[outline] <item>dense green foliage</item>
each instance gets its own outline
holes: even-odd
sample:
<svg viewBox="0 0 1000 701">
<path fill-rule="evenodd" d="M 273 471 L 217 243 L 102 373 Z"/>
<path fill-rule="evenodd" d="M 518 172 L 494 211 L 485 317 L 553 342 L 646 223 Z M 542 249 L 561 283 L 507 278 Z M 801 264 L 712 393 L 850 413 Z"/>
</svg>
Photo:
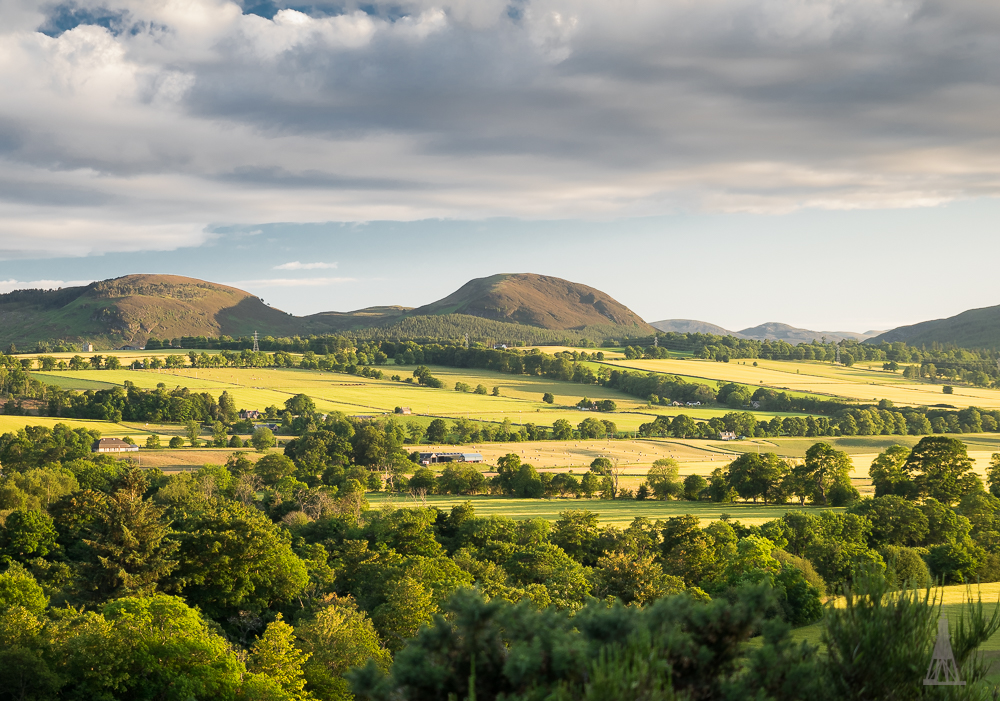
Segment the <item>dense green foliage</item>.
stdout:
<svg viewBox="0 0 1000 701">
<path fill-rule="evenodd" d="M 786 628 L 822 618 L 822 596 L 872 576 L 886 587 L 936 578 L 956 582 L 1000 579 L 1000 502 L 971 477 L 962 444 L 930 436 L 905 454 L 889 450 L 878 461 L 888 475 L 877 498 L 859 501 L 845 483 L 845 456 L 819 442 L 800 465 L 757 453 L 742 457 L 704 483 L 681 478 L 672 460 L 658 461 L 648 476 L 647 498 L 798 499 L 819 503 L 855 502 L 846 512 L 792 512 L 756 527 L 725 519 L 703 526 L 693 515 L 603 528 L 592 510 L 566 510 L 557 522 L 477 516 L 468 503 L 451 509 L 368 507 L 365 491 L 420 489 L 539 496 L 555 491 L 623 498 L 615 463 L 598 458 L 575 488 L 566 475 L 542 475 L 511 453 L 489 481 L 471 464 L 451 463 L 440 476 L 415 466 L 403 451 L 405 433 L 396 423 L 330 417 L 255 463 L 237 452 L 224 464 L 170 477 L 87 451 L 93 435 L 60 426 L 5 435 L 0 456 L 0 679 L 36 699 L 350 699 L 352 691 L 373 698 L 427 699 L 468 692 L 472 683 L 479 698 L 606 698 L 609 689 L 626 698 L 802 698 L 820 687 L 847 690 L 829 698 L 850 698 L 868 668 L 844 656 L 856 639 L 875 647 L 889 624 L 858 607 L 853 618 L 827 613 L 829 648 L 844 651 L 825 659 L 788 641 Z M 887 590 L 878 595 L 887 607 L 924 605 Z M 740 643 L 763 631 L 764 645 L 749 652 Z M 309 413 L 308 398 L 298 397 L 291 407 Z M 966 641 L 969 675 L 977 673 Z"/>
</svg>

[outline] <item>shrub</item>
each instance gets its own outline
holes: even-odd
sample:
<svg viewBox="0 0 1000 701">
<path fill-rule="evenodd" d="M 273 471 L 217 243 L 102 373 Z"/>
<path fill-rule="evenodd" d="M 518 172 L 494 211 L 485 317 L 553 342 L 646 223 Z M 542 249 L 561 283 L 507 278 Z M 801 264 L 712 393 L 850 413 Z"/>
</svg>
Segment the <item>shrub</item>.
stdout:
<svg viewBox="0 0 1000 701">
<path fill-rule="evenodd" d="M 184 443 L 184 439 L 178 436 L 175 436 L 170 439 L 169 444 L 168 444 L 170 448 L 179 448 L 183 447 Z"/>
</svg>

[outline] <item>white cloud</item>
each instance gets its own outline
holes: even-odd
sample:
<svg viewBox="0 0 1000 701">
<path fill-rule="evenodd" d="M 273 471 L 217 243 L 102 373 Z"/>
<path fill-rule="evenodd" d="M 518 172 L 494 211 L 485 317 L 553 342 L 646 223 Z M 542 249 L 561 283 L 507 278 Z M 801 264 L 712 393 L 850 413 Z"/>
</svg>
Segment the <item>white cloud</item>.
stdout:
<svg viewBox="0 0 1000 701">
<path fill-rule="evenodd" d="M 302 286 L 306 287 L 325 286 L 357 281 L 355 278 L 345 277 L 316 277 L 314 278 L 303 278 L 297 279 L 283 278 L 261 279 L 247 280 L 223 283 L 228 285 L 243 288 L 266 287 L 297 287 Z"/>
<path fill-rule="evenodd" d="M 274 270 L 302 270 L 325 269 L 335 269 L 339 266 L 336 262 L 330 263 L 321 262 L 303 263 L 298 261 L 294 261 L 274 266 Z"/>
<path fill-rule="evenodd" d="M 1000 195 L 1000 142 L 994 117 L 1000 104 L 1000 82 L 989 68 L 1000 62 L 1000 6 L 968 0 L 808 0 L 721 0 L 709 3 L 635 0 L 626 9 L 605 0 L 412 0 L 363 11 L 354 2 L 327 17 L 283 7 L 270 19 L 246 13 L 230 0 L 84 0 L 62 4 L 0 0 L 0 164 L 0 251 L 89 254 L 112 250 L 165 250 L 202 242 L 213 224 L 481 217 L 594 218 L 660 214 L 680 210 L 784 212 L 798 208 L 919 207 L 969 197 Z M 55 37 L 33 31 L 62 13 L 98 13 L 117 15 L 111 30 L 84 23 Z"/>
<path fill-rule="evenodd" d="M 15 279 L 0 280 L 0 293 L 7 293 L 15 290 L 30 289 L 42 289 L 49 290 L 72 287 L 84 286 L 90 284 L 94 280 L 74 280 L 70 281 L 56 280 L 47 280 L 19 281 Z"/>
</svg>

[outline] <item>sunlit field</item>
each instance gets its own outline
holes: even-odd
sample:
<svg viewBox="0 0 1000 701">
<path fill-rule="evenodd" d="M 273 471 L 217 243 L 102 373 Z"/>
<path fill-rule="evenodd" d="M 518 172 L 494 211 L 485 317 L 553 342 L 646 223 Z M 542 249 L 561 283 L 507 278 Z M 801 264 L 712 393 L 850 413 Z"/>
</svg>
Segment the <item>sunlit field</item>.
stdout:
<svg viewBox="0 0 1000 701">
<path fill-rule="evenodd" d="M 301 392 L 314 399 L 319 410 L 326 412 L 338 411 L 350 415 L 366 415 L 392 413 L 395 407 L 409 407 L 415 415 L 406 418 L 426 424 L 434 417 L 459 418 L 498 423 L 508 419 L 515 425 L 533 424 L 551 426 L 556 420 L 565 419 L 576 425 L 589 416 L 610 420 L 622 431 L 637 431 L 640 425 L 654 420 L 658 416 L 673 416 L 683 413 L 697 420 L 706 420 L 732 411 L 723 407 L 666 408 L 652 407 L 625 394 L 598 386 L 556 381 L 538 377 L 509 375 L 483 370 L 454 369 L 431 366 L 431 372 L 445 383 L 444 388 L 435 389 L 387 379 L 377 380 L 340 373 L 293 369 L 246 369 L 242 368 L 134 370 L 97 370 L 32 372 L 39 381 L 70 389 L 102 389 L 130 382 L 141 388 L 152 389 L 162 382 L 167 388 L 186 387 L 193 391 L 207 391 L 215 395 L 227 390 L 240 408 L 263 410 L 268 406 L 282 407 L 285 400 Z M 613 399 L 619 410 L 611 413 L 583 412 L 574 407 L 584 396 L 594 400 Z M 488 391 L 487 395 L 454 391 L 457 382 L 463 382 L 473 389 L 482 384 Z M 412 368 L 388 366 L 382 369 L 389 376 L 407 377 L 412 374 Z M 794 413 L 755 412 L 761 421 L 776 416 L 802 416 Z M 544 393 L 554 394 L 554 404 L 542 402 Z M 493 387 L 499 388 L 500 397 L 492 396 Z"/>
<path fill-rule="evenodd" d="M 660 360 L 624 360 L 607 364 L 615 367 L 682 375 L 713 380 L 840 397 L 869 402 L 887 399 L 898 405 L 929 406 L 944 403 L 959 408 L 974 406 L 985 408 L 1000 408 L 1000 391 L 954 385 L 954 394 L 944 395 L 942 389 L 943 383 L 920 382 L 904 379 L 901 372 L 894 373 L 863 366 L 846 367 L 827 362 L 805 361 L 735 360 L 728 363 L 697 359 L 664 359 Z"/>
<path fill-rule="evenodd" d="M 190 448 L 155 450 L 140 450 L 141 467 L 146 468 L 158 468 L 168 474 L 181 471 L 196 470 L 208 464 L 217 465 L 223 465 L 234 452 L 242 452 L 251 462 L 255 462 L 265 454 L 248 449 L 218 448 Z"/>
<path fill-rule="evenodd" d="M 430 495 L 423 498 L 376 493 L 367 495 L 373 509 L 390 502 L 393 506 L 432 506 L 445 510 L 465 502 L 471 502 L 478 516 L 500 515 L 516 519 L 539 518 L 554 522 L 566 510 L 585 510 L 597 513 L 601 524 L 627 527 L 637 516 L 653 520 L 688 514 L 699 516 L 704 526 L 726 514 L 734 520 L 747 524 L 760 524 L 780 517 L 792 508 L 816 513 L 822 510 L 817 507 L 780 506 L 772 507 L 738 504 L 715 504 L 710 502 L 610 500 L 561 498 L 547 499 L 520 499 L 507 497 Z M 836 511 L 841 509 L 824 509 Z"/>
<path fill-rule="evenodd" d="M 103 437 L 123 437 L 131 434 L 130 429 L 120 425 L 108 422 L 91 420 L 29 416 L 20 416 L 0 415 L 0 434 L 9 432 L 14 433 L 28 425 L 35 426 L 44 426 L 50 428 L 57 424 L 65 424 L 74 429 L 81 428 L 99 431 Z"/>
</svg>

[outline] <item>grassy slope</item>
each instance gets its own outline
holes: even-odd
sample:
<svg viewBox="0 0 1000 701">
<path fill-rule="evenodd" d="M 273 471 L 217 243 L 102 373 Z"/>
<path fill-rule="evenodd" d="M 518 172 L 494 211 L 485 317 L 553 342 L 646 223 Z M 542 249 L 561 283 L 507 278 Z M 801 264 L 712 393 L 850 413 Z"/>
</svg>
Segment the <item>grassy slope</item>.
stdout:
<svg viewBox="0 0 1000 701">
<path fill-rule="evenodd" d="M 937 343 L 969 348 L 1000 348 L 1000 305 L 983 308 L 968 310 L 952 317 L 924 322 L 891 330 L 875 338 L 871 342 L 894 341 L 903 341 L 917 346 Z"/>
</svg>

